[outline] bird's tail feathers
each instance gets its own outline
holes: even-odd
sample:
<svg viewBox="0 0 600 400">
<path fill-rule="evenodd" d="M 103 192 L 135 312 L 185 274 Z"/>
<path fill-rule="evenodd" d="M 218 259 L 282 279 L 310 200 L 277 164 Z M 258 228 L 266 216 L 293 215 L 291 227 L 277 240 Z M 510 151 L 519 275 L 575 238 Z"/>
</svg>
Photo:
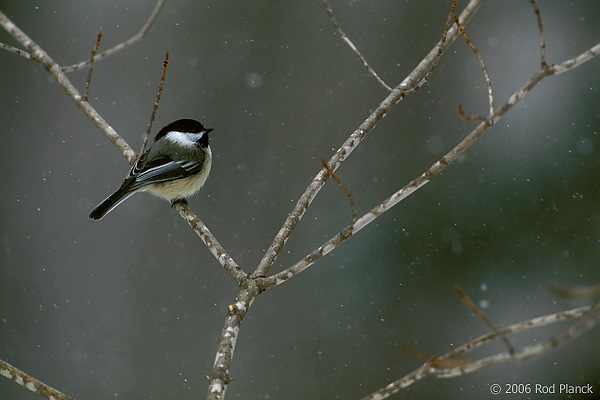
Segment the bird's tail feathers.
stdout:
<svg viewBox="0 0 600 400">
<path fill-rule="evenodd" d="M 130 190 L 130 187 L 122 187 L 99 204 L 90 212 L 89 218 L 93 219 L 98 220 L 102 218 L 120 204 L 136 192 L 135 190 Z"/>
</svg>

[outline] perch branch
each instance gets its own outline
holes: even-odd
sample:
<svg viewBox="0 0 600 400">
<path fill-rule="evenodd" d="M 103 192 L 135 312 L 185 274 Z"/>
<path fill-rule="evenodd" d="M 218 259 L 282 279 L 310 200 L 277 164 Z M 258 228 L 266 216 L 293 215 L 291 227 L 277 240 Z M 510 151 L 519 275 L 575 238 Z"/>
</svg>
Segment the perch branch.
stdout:
<svg viewBox="0 0 600 400">
<path fill-rule="evenodd" d="M 246 279 L 247 275 L 238 265 L 226 251 L 210 231 L 204 224 L 189 208 L 185 200 L 181 200 L 173 203 L 173 206 L 180 215 L 190 226 L 202 240 L 217 260 L 236 281 L 240 287 Z"/>
</svg>

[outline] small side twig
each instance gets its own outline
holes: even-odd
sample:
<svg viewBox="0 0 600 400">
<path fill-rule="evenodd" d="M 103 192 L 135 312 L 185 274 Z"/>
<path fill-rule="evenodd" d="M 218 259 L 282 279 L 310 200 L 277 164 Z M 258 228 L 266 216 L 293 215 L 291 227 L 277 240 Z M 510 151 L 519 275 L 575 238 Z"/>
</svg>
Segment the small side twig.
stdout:
<svg viewBox="0 0 600 400">
<path fill-rule="evenodd" d="M 451 357 L 441 358 L 436 357 L 428 353 L 422 351 L 412 346 L 408 345 L 403 345 L 402 349 L 407 355 L 417 359 L 425 362 L 429 365 L 435 368 L 448 368 L 458 366 L 465 365 L 470 361 L 463 358 L 449 358 Z"/>
<path fill-rule="evenodd" d="M 0 48 L 4 49 L 8 51 L 28 59 L 31 59 L 31 54 L 21 49 L 2 43 L 0 43 Z"/>
<path fill-rule="evenodd" d="M 160 11 L 166 0 L 158 0 L 151 14 L 146 22 L 139 32 L 127 40 L 103 52 L 96 55 L 96 61 L 103 59 L 129 46 L 142 39 L 146 34 L 156 19 Z M 70 72 L 84 68 L 90 64 L 90 60 L 86 60 L 75 64 L 61 67 L 62 72 Z"/>
<path fill-rule="evenodd" d="M 541 56 L 541 68 L 544 69 L 548 66 L 546 60 L 546 46 L 543 31 L 543 26 L 540 11 L 535 2 L 535 0 L 529 0 L 534 10 L 536 17 L 540 36 Z"/>
<path fill-rule="evenodd" d="M 354 225 L 357 219 L 357 215 L 356 208 L 354 201 L 349 191 L 339 178 L 335 175 L 334 171 L 330 168 L 324 159 L 321 159 L 322 165 L 326 169 L 327 173 L 331 176 L 344 192 L 348 198 L 351 206 L 352 212 L 352 217 L 351 224 Z"/>
<path fill-rule="evenodd" d="M 96 44 L 92 50 L 90 61 L 90 66 L 87 79 L 86 82 L 86 86 L 84 94 L 82 99 L 85 101 L 88 101 L 88 97 L 90 84 L 93 70 L 93 67 L 94 59 L 100 43 L 102 35 L 102 32 L 99 32 L 97 38 Z"/>
<path fill-rule="evenodd" d="M 143 154 L 146 148 L 148 140 L 155 117 L 160 100 L 161 97 L 168 65 L 169 52 L 166 52 L 163 64 L 161 76 L 158 89 L 156 98 L 151 115 L 148 126 L 146 131 L 141 149 L 139 153 L 139 158 Z"/>
<path fill-rule="evenodd" d="M 457 26 L 459 30 L 465 41 L 470 48 L 472 52 L 476 55 L 482 68 L 484 75 L 488 91 L 489 113 L 488 118 L 492 116 L 494 112 L 494 107 L 493 94 L 492 87 L 487 68 L 485 62 L 476 48 L 468 37 L 464 29 L 460 23 L 458 17 L 455 16 L 454 19 Z M 472 120 L 485 120 L 485 117 L 478 116 L 466 117 L 459 104 L 459 115 L 464 119 L 469 121 Z"/>
<path fill-rule="evenodd" d="M 378 82 L 381 86 L 385 88 L 388 92 L 392 92 L 392 87 L 386 84 L 369 64 L 366 59 L 353 43 L 348 37 L 342 30 L 339 24 L 336 19 L 332 9 L 327 0 L 322 0 L 324 6 L 329 16 L 334 27 L 338 33 L 344 41 L 361 61 L 367 70 Z"/>
<path fill-rule="evenodd" d="M 455 290 L 457 294 L 463 303 L 476 315 L 483 321 L 491 328 L 493 332 L 498 332 L 499 330 L 487 316 L 469 297 L 459 285 L 455 285 Z M 509 354 L 514 354 L 515 350 L 505 335 L 500 335 L 501 340 L 503 341 L 508 350 Z"/>
<path fill-rule="evenodd" d="M 561 297 L 573 300 L 582 300 L 600 296 L 600 284 L 592 286 L 586 287 L 575 287 L 568 285 L 563 284 L 554 280 L 549 282 L 549 286 L 550 290 Z"/>
</svg>

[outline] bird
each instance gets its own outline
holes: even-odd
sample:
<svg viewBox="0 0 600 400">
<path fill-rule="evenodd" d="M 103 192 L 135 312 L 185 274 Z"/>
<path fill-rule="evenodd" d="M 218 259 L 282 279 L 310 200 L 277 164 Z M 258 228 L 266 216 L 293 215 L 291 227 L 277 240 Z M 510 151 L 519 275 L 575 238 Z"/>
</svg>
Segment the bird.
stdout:
<svg viewBox="0 0 600 400">
<path fill-rule="evenodd" d="M 147 191 L 157 196 L 168 200 L 172 203 L 192 196 L 202 188 L 210 173 L 212 162 L 212 154 L 209 144 L 209 134 L 213 129 L 206 128 L 199 122 L 193 119 L 181 119 L 168 124 L 159 131 L 150 146 L 130 169 L 120 188 L 95 207 L 88 216 L 92 219 L 99 220 L 132 195 L 138 192 Z"/>
</svg>

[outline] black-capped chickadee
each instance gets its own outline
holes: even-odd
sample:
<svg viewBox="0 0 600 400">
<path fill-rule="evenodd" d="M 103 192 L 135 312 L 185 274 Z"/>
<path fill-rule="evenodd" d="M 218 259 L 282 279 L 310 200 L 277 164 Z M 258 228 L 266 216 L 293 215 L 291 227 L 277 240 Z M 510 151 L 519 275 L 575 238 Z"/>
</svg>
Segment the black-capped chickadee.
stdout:
<svg viewBox="0 0 600 400">
<path fill-rule="evenodd" d="M 204 127 L 200 122 L 190 119 L 182 119 L 171 123 L 160 130 L 151 145 L 131 168 L 120 188 L 94 208 L 88 217 L 99 220 L 117 206 L 136 192 L 147 191 L 157 196 L 167 199 L 171 202 L 191 196 L 201 189 L 210 173 L 212 158 L 208 135 L 212 130 Z"/>
</svg>

